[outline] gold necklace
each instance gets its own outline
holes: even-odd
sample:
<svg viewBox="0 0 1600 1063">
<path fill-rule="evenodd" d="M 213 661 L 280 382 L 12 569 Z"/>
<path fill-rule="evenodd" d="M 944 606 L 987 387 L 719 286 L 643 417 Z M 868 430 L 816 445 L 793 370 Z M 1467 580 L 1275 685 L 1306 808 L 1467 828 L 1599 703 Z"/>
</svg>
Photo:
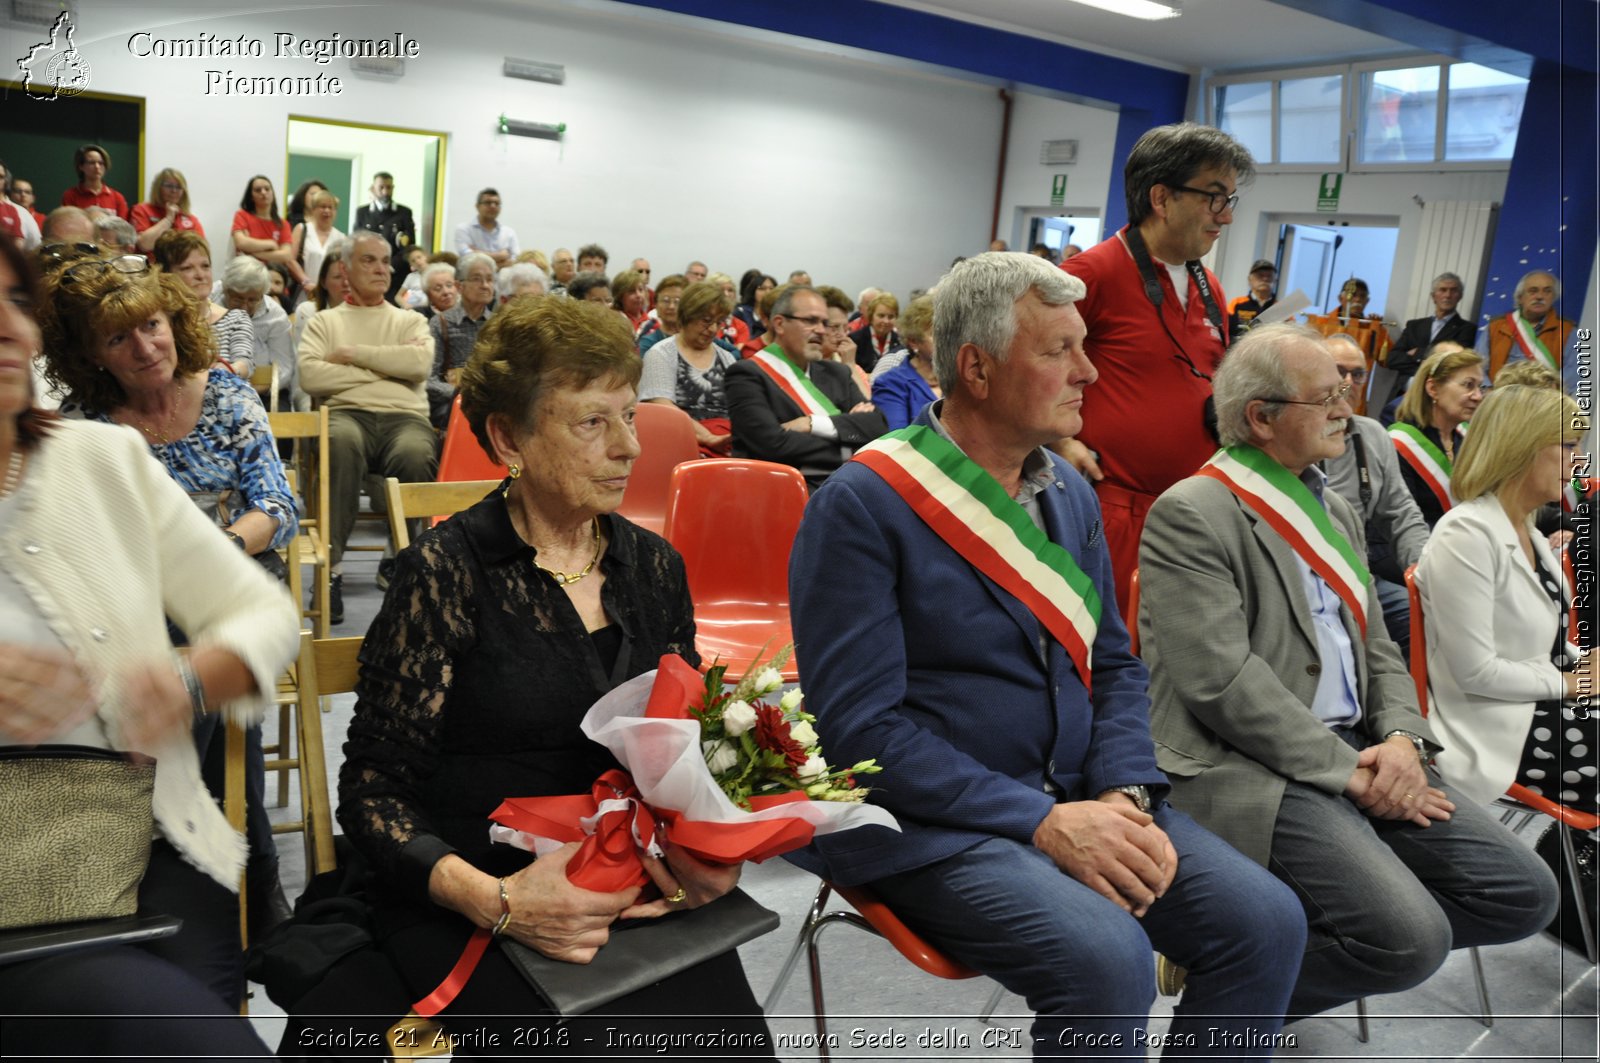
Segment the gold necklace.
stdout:
<svg viewBox="0 0 1600 1063">
<path fill-rule="evenodd" d="M 139 426 L 153 444 L 165 445 L 171 442 L 170 435 L 177 411 L 182 401 L 184 385 L 184 378 L 178 377 L 176 385 L 176 392 L 173 405 L 159 434 L 141 422 Z"/>
<path fill-rule="evenodd" d="M 594 552 L 593 556 L 582 570 L 575 573 L 567 573 L 544 566 L 535 561 L 536 567 L 552 576 L 560 586 L 567 586 L 580 581 L 588 576 L 594 569 L 600 557 L 601 551 L 600 527 L 598 521 L 598 517 L 592 518 L 594 542 Z"/>
</svg>

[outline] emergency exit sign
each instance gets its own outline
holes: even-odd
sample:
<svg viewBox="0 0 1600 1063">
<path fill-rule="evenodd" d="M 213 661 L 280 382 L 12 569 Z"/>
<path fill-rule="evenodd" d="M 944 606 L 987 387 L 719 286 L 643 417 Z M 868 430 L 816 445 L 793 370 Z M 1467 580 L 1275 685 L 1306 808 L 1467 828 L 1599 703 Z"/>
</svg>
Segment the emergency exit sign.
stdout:
<svg viewBox="0 0 1600 1063">
<path fill-rule="evenodd" d="M 1343 173 L 1323 173 L 1321 177 L 1317 202 L 1317 211 L 1322 212 L 1338 212 Z"/>
<path fill-rule="evenodd" d="M 1054 174 L 1052 180 L 1050 206 L 1064 206 L 1068 175 L 1064 173 Z"/>
</svg>

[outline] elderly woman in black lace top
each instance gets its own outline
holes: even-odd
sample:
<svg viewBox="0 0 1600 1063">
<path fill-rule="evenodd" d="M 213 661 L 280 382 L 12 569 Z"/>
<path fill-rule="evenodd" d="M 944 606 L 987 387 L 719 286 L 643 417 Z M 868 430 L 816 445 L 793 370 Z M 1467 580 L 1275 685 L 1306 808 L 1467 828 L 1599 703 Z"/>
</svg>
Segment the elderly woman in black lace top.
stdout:
<svg viewBox="0 0 1600 1063">
<path fill-rule="evenodd" d="M 626 321 L 609 309 L 577 299 L 516 300 L 491 317 L 460 380 L 464 413 L 481 445 L 511 473 L 500 489 L 419 539 L 399 556 L 385 602 L 364 641 L 356 711 L 345 748 L 338 815 L 345 832 L 377 870 L 376 925 L 403 990 L 387 1002 L 372 999 L 374 979 L 337 968 L 297 1013 L 400 1013 L 442 981 L 474 928 L 493 928 L 510 912 L 504 934 L 555 959 L 587 964 L 605 945 L 617 919 L 649 918 L 710 902 L 735 887 L 740 868 L 705 865 L 669 846 L 664 860 L 644 857 L 653 884 L 612 894 L 573 887 L 563 873 L 575 844 L 541 858 L 488 840 L 488 816 L 504 797 L 585 793 L 599 774 L 617 765 L 607 750 L 582 736 L 578 721 L 602 694 L 674 652 L 695 663 L 693 616 L 682 560 L 665 541 L 615 515 L 640 447 L 632 425 L 640 366 Z M 583 1048 L 583 1026 L 592 1022 L 593 1051 L 615 1052 L 605 1032 L 637 1020 L 640 1032 L 660 1036 L 665 1014 L 684 1029 L 742 1030 L 765 1041 L 765 1024 L 735 952 L 731 951 L 562 1026 L 572 1031 L 563 1051 Z M 547 1009 L 498 948 L 491 948 L 441 1022 L 449 1031 L 452 1015 L 509 1017 L 507 1031 L 525 1031 Z"/>
</svg>

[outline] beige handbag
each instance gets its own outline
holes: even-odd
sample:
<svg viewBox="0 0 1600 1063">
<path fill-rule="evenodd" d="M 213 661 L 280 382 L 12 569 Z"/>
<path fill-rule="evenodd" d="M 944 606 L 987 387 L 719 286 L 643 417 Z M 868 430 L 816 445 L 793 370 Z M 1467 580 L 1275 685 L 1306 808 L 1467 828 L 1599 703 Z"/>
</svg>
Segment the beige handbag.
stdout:
<svg viewBox="0 0 1600 1063">
<path fill-rule="evenodd" d="M 153 829 L 152 796 L 156 761 L 143 755 L 72 745 L 0 748 L 0 930 L 133 915 L 137 908 L 139 887 L 148 863 Z"/>
</svg>

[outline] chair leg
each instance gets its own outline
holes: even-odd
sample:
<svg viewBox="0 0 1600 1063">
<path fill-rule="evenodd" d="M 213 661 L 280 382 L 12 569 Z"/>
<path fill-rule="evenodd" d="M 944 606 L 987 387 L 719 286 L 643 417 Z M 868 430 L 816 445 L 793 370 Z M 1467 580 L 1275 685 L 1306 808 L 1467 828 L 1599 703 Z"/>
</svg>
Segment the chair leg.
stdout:
<svg viewBox="0 0 1600 1063">
<path fill-rule="evenodd" d="M 1590 919 L 1588 899 L 1585 895 L 1571 830 L 1560 825 L 1560 834 L 1567 877 L 1574 896 L 1587 958 L 1590 964 L 1595 964 L 1597 960 L 1595 929 Z"/>
<path fill-rule="evenodd" d="M 1368 1043 L 1370 1034 L 1369 1029 L 1366 999 L 1362 997 L 1356 1001 L 1358 1024 L 1358 1041 L 1364 1044 Z"/>
<path fill-rule="evenodd" d="M 1479 948 L 1475 946 L 1470 949 L 1470 956 L 1474 971 L 1480 1007 L 1480 1021 L 1485 1028 L 1492 1028 L 1494 1023 L 1488 991 Z"/>
<path fill-rule="evenodd" d="M 979 1017 L 980 1022 L 992 1025 L 991 1019 L 1005 993 L 1005 987 L 997 983 Z"/>
<path fill-rule="evenodd" d="M 817 918 L 811 929 L 808 947 L 808 956 L 819 1058 L 824 1061 L 830 1060 L 829 1040 L 826 1007 L 823 993 L 822 976 L 818 939 L 823 928 L 834 923 L 848 923 L 876 936 L 876 931 L 867 920 L 855 911 L 835 910 Z"/>
<path fill-rule="evenodd" d="M 277 756 L 281 759 L 289 759 L 292 706 L 283 704 L 278 705 L 278 741 L 276 749 Z M 289 768 L 285 766 L 277 770 L 277 807 L 283 808 L 288 806 L 288 780 Z"/>
<path fill-rule="evenodd" d="M 818 919 L 831 893 L 831 889 L 825 882 L 819 889 L 797 935 L 796 942 L 779 973 L 763 1004 L 763 1010 L 768 1013 L 772 1012 L 796 965 L 809 946 Z"/>
</svg>

